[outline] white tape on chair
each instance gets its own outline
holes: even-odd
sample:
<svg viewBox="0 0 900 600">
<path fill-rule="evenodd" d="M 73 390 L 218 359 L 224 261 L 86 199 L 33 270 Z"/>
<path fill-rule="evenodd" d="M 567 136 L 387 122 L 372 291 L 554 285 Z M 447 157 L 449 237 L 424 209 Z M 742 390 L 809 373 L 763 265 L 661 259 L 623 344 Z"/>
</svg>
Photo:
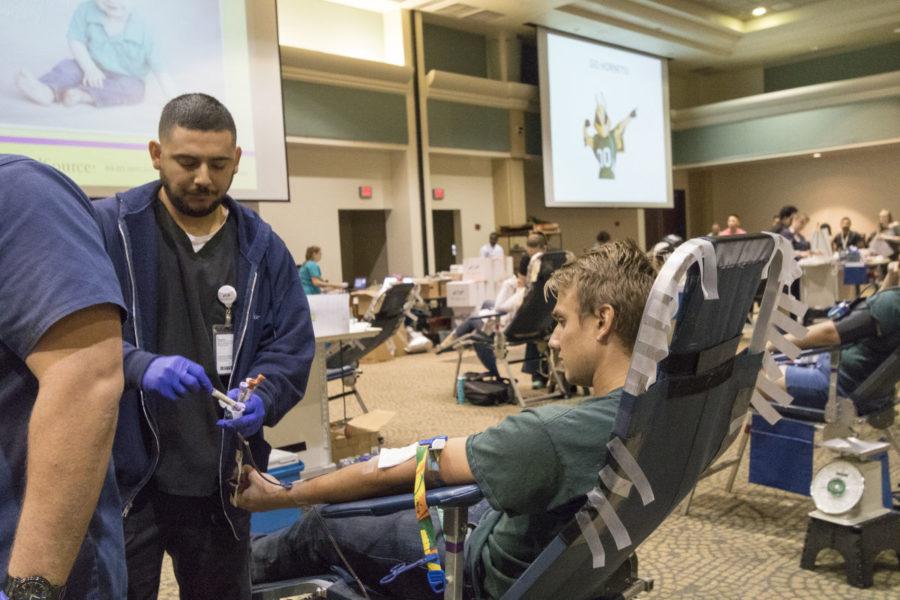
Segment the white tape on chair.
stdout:
<svg viewBox="0 0 900 600">
<path fill-rule="evenodd" d="M 597 510 L 599 518 L 603 521 L 613 538 L 618 550 L 621 550 L 631 545 L 631 540 L 627 530 L 612 505 L 603 493 L 595 488 L 589 491 L 587 495 L 588 502 Z"/>
<path fill-rule="evenodd" d="M 655 379 L 657 363 L 654 359 L 639 353 L 635 352 L 632 356 L 630 368 L 647 378 L 648 380 Z"/>
<path fill-rule="evenodd" d="M 605 553 L 598 533 L 589 515 L 583 510 L 576 512 L 575 517 L 581 531 L 581 533 L 587 544 L 592 556 L 592 567 L 595 569 L 605 566 Z"/>
<path fill-rule="evenodd" d="M 782 376 L 782 373 L 771 353 L 767 351 L 763 351 L 763 369 L 769 379 L 776 381 Z"/>
<path fill-rule="evenodd" d="M 779 307 L 783 308 L 793 314 L 799 319 L 802 319 L 808 310 L 808 305 L 802 302 L 791 295 L 783 292 L 778 292 L 777 303 Z"/>
<path fill-rule="evenodd" d="M 790 358 L 794 360 L 798 359 L 801 353 L 800 348 L 788 340 L 771 325 L 770 325 L 767 331 L 766 339 L 771 342 L 777 349 Z"/>
<path fill-rule="evenodd" d="M 632 488 L 632 482 L 619 476 L 610 465 L 606 465 L 599 471 L 599 477 L 603 483 L 611 492 L 624 498 L 627 498 Z"/>
<path fill-rule="evenodd" d="M 691 252 L 701 264 L 701 287 L 704 294 L 704 298 L 709 300 L 718 299 L 716 270 L 717 264 L 715 253 L 715 249 L 710 241 L 698 238 L 689 240 L 682 245 L 691 248 Z"/>
<path fill-rule="evenodd" d="M 611 440 L 606 446 L 615 459 L 626 477 L 633 482 L 641 498 L 643 505 L 645 506 L 654 501 L 654 495 L 651 487 L 649 481 L 636 461 L 620 439 L 617 437 Z"/>
<path fill-rule="evenodd" d="M 807 334 L 807 328 L 797 321 L 791 318 L 785 313 L 775 309 L 772 314 L 772 320 L 773 324 L 798 339 L 804 338 Z"/>
<path fill-rule="evenodd" d="M 758 375 L 756 382 L 757 389 L 766 396 L 782 405 L 790 405 L 793 400 L 792 396 L 773 381 L 768 378 L 762 370 Z"/>
<path fill-rule="evenodd" d="M 777 411 L 770 402 L 761 395 L 758 390 L 754 389 L 751 399 L 751 404 L 764 419 L 771 425 L 773 425 L 781 419 L 781 415 Z"/>
</svg>

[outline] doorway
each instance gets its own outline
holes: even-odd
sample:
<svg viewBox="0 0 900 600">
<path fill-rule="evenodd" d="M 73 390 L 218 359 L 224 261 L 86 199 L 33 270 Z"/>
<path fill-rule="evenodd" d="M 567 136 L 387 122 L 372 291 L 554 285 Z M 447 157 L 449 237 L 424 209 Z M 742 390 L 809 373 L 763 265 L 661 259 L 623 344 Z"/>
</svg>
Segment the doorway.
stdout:
<svg viewBox="0 0 900 600">
<path fill-rule="evenodd" d="M 386 223 L 387 211 L 383 210 L 338 210 L 342 269 L 342 280 L 352 284 L 357 278 L 365 277 L 369 283 L 382 280 L 388 275 Z"/>
<path fill-rule="evenodd" d="M 450 265 L 459 263 L 463 254 L 461 243 L 460 210 L 432 210 L 432 219 L 435 255 L 435 272 L 450 270 Z"/>
<path fill-rule="evenodd" d="M 662 240 L 666 235 L 673 234 L 680 236 L 683 240 L 687 239 L 685 190 L 677 188 L 674 192 L 673 209 L 644 209 L 645 233 L 645 239 L 648 249 L 653 247 L 656 243 Z"/>
</svg>

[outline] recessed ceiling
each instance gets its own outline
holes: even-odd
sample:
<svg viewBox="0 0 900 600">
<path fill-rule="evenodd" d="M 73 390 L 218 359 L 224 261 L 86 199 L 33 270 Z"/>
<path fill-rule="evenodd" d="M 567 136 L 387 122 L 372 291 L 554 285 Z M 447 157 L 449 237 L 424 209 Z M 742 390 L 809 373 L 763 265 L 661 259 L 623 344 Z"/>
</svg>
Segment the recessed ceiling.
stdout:
<svg viewBox="0 0 900 600">
<path fill-rule="evenodd" d="M 900 27 L 900 0 L 397 0 L 394 4 L 406 9 L 420 10 L 443 24 L 477 32 L 507 31 L 520 32 L 529 30 L 528 26 L 539 25 L 673 59 L 672 67 L 677 70 L 709 69 L 722 70 L 784 62 L 795 58 L 887 43 L 900 40 L 894 30 Z M 766 6 L 770 11 L 762 17 L 751 17 L 750 12 L 755 6 Z"/>
<path fill-rule="evenodd" d="M 770 14 L 777 12 L 783 12 L 799 8 L 822 3 L 827 0 L 709 0 L 687 0 L 687 1 L 713 11 L 727 15 L 736 19 L 743 20 L 753 19 L 752 10 L 757 7 L 765 7 Z"/>
</svg>

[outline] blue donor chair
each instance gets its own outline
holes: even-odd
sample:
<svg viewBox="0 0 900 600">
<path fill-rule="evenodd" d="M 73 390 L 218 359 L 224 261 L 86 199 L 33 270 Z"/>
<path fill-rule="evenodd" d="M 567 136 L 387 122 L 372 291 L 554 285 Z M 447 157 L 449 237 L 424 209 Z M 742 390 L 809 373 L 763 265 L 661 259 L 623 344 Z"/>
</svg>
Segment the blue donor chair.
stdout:
<svg viewBox="0 0 900 600">
<path fill-rule="evenodd" d="M 635 550 L 691 491 L 700 476 L 734 441 L 751 403 L 765 402 L 756 389 L 767 375 L 761 371 L 766 338 L 773 313 L 783 300 L 781 291 L 790 270 L 781 267 L 793 262 L 791 247 L 772 236 L 754 235 L 731 238 L 703 238 L 687 241 L 672 254 L 658 275 L 644 312 L 614 430 L 610 438 L 595 440 L 609 449 L 607 463 L 598 470 L 596 486 L 583 497 L 573 499 L 572 519 L 504 595 L 504 599 L 520 598 L 582 600 L 631 597 L 652 587 L 652 581 L 638 578 Z M 440 488 L 429 491 L 428 506 L 443 507 L 447 582 L 443 598 L 463 598 L 462 550 L 466 529 L 467 506 L 481 498 L 477 485 Z M 366 514 L 385 514 L 413 506 L 412 494 L 324 507 L 326 519 Z M 744 324 L 760 280 L 768 276 L 759 317 L 750 345 L 738 351 Z M 256 586 L 257 599 L 282 597 L 265 593 L 300 593 L 302 581 Z M 329 587 L 318 582 L 326 597 L 355 598 L 342 583 Z"/>
</svg>

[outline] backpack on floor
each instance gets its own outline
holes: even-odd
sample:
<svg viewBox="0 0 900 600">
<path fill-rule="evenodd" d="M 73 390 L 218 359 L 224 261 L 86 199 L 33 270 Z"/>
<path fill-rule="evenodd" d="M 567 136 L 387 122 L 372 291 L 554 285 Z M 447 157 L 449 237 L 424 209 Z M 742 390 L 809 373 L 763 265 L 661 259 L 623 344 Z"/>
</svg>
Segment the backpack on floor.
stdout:
<svg viewBox="0 0 900 600">
<path fill-rule="evenodd" d="M 511 399 L 510 380 L 505 378 L 496 378 L 485 373 L 465 373 L 464 396 L 468 403 L 478 406 L 494 406 L 509 403 Z"/>
</svg>

